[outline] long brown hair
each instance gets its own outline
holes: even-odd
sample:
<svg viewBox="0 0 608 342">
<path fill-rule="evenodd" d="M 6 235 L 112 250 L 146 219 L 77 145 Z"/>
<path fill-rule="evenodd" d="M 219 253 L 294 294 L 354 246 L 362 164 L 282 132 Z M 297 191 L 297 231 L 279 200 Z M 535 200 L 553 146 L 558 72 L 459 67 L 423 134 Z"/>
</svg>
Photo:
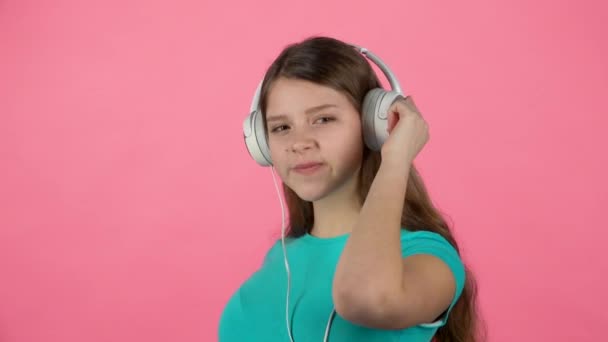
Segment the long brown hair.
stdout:
<svg viewBox="0 0 608 342">
<path fill-rule="evenodd" d="M 315 36 L 286 46 L 268 69 L 264 77 L 261 91 L 260 106 L 262 113 L 266 113 L 268 92 L 273 81 L 281 77 L 295 79 L 307 80 L 321 85 L 328 86 L 345 94 L 360 113 L 363 100 L 366 93 L 373 88 L 381 87 L 379 80 L 367 60 L 350 45 L 334 38 Z M 401 221 L 401 225 L 411 231 L 424 230 L 440 234 L 460 253 L 459 247 L 452 234 L 448 225 L 437 208 L 432 204 L 422 179 L 414 165 L 411 166 Z M 485 340 L 483 330 L 479 322 L 476 303 L 477 287 L 473 274 L 465 263 L 466 279 L 464 290 L 451 312 L 446 325 L 438 329 L 434 341 L 443 342 L 476 342 Z M 286 235 L 295 238 L 309 232 L 314 222 L 313 203 L 300 199 L 296 193 L 283 183 L 283 188 L 289 212 L 289 223 Z M 381 163 L 380 152 L 370 150 L 364 143 L 363 158 L 359 180 L 359 191 L 360 203 L 363 203 Z M 266 127 L 266 118 L 263 114 L 264 127 Z"/>
</svg>

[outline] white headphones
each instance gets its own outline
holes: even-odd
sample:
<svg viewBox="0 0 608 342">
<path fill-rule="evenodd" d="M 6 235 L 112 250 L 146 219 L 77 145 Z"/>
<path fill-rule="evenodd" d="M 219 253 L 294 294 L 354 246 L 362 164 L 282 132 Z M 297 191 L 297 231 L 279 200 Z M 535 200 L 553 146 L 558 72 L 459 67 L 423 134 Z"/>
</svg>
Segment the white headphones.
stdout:
<svg viewBox="0 0 608 342">
<path fill-rule="evenodd" d="M 387 127 L 388 121 L 387 111 L 397 98 L 404 97 L 398 80 L 386 64 L 378 57 L 366 49 L 355 45 L 351 45 L 357 50 L 372 61 L 381 69 L 388 80 L 391 87 L 390 92 L 381 88 L 376 88 L 369 91 L 364 98 L 362 109 L 362 121 L 364 140 L 366 144 L 371 150 L 379 151 L 382 145 L 388 137 Z M 264 125 L 261 111 L 259 107 L 259 101 L 263 79 L 259 84 L 254 95 L 250 108 L 250 113 L 246 118 L 243 123 L 244 140 L 248 151 L 252 158 L 261 166 L 271 166 L 272 162 L 268 145 L 266 138 Z"/>
<path fill-rule="evenodd" d="M 352 46 L 358 51 L 371 60 L 381 69 L 391 85 L 390 91 L 379 88 L 372 89 L 365 96 L 362 108 L 362 121 L 364 140 L 367 146 L 374 151 L 378 151 L 386 140 L 388 136 L 387 128 L 388 124 L 388 108 L 400 97 L 404 97 L 399 82 L 387 65 L 378 57 L 364 48 L 352 44 Z M 251 104 L 250 113 L 243 122 L 244 139 L 249 153 L 258 164 L 262 166 L 273 166 L 266 138 L 262 115 L 259 105 L 259 100 L 263 79 L 258 85 Z M 283 200 L 272 167 L 271 171 L 276 191 L 280 202 L 282 214 L 282 244 L 287 275 L 286 314 L 286 325 L 290 341 L 294 342 L 290 326 L 289 315 L 290 272 L 285 243 L 285 210 Z M 323 342 L 327 342 L 332 321 L 335 315 L 335 310 L 332 310 L 327 323 Z"/>
</svg>

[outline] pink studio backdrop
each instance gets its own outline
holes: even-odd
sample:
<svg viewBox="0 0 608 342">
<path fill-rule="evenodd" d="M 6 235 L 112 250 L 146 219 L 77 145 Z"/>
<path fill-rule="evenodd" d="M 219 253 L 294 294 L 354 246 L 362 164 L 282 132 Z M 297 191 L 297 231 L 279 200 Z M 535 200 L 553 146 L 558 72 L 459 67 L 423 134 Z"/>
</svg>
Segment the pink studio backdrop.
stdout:
<svg viewBox="0 0 608 342">
<path fill-rule="evenodd" d="M 366 46 L 381 57 L 393 68 L 430 123 L 431 139 L 416 162 L 438 207 L 448 214 L 466 259 L 479 279 L 481 309 L 492 341 L 605 341 L 608 275 L 606 208 L 607 202 L 608 91 L 607 4 L 600 1 L 463 1 L 385 2 L 376 7 L 367 2 L 285 1 L 50 1 L 4 0 L 0 6 L 0 342 L 216 341 L 218 319 L 228 297 L 260 264 L 267 249 L 280 232 L 280 210 L 269 169 L 258 167 L 246 154 L 241 129 L 254 89 L 267 66 L 285 45 L 314 34 L 325 34 Z"/>
</svg>

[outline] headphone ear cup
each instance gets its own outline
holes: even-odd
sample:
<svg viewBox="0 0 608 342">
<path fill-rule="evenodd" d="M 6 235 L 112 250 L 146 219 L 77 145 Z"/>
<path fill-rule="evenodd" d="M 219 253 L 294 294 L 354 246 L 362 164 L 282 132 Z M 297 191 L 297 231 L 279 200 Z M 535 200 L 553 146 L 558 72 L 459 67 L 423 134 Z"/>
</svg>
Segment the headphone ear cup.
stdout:
<svg viewBox="0 0 608 342">
<path fill-rule="evenodd" d="M 247 116 L 243 123 L 243 131 L 245 144 L 250 155 L 260 166 L 271 166 L 272 162 L 264 128 L 261 112 L 257 111 L 254 111 Z"/>
<path fill-rule="evenodd" d="M 401 94 L 395 91 L 388 91 L 381 88 L 374 88 L 367 93 L 364 99 L 362 107 L 362 120 L 364 140 L 369 149 L 375 151 L 379 151 L 389 135 L 387 130 L 388 128 L 388 111 L 392 104 L 399 98 L 404 98 Z"/>
</svg>

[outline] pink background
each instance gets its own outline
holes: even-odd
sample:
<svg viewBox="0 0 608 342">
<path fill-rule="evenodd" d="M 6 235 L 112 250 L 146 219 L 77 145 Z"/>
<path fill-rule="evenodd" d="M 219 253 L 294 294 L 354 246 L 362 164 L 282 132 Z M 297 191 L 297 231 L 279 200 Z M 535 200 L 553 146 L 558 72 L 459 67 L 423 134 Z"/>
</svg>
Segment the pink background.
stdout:
<svg viewBox="0 0 608 342">
<path fill-rule="evenodd" d="M 259 266 L 267 248 L 280 232 L 280 210 L 269 169 L 260 168 L 250 159 L 243 144 L 241 128 L 255 87 L 267 66 L 286 44 L 321 33 L 365 46 L 383 58 L 398 75 L 407 93 L 412 94 L 430 125 L 431 139 L 416 162 L 438 207 L 448 214 L 466 258 L 479 278 L 481 308 L 488 326 L 490 341 L 605 341 L 608 274 L 606 209 L 608 188 L 608 122 L 607 3 L 600 1 L 437 1 L 368 3 L 313 1 L 64 1 L 3 0 L 0 7 L 0 342 L 149 341 L 216 341 L 218 319 L 228 297 Z"/>
</svg>

